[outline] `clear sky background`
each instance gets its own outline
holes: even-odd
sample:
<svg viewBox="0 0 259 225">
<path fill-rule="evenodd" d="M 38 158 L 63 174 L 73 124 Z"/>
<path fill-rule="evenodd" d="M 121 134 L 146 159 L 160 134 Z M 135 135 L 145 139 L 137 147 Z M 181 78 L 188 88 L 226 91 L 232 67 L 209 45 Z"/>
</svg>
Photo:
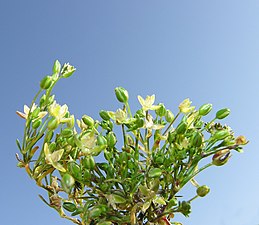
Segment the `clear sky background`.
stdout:
<svg viewBox="0 0 259 225">
<path fill-rule="evenodd" d="M 121 0 L 92 1 L 84 0 L 71 1 L 67 0 L 26 1 L 2 0 L 0 4 L 0 32 L 1 86 L 0 90 L 1 106 L 1 125 L 0 132 L 1 148 L 0 223 L 4 225 L 44 225 L 48 224 L 67 225 L 72 223 L 59 217 L 55 211 L 45 206 L 38 197 L 39 193 L 44 194 L 22 170 L 16 167 L 15 153 L 18 152 L 14 139 L 22 137 L 24 121 L 16 116 L 15 111 L 22 110 L 24 104 L 29 104 L 36 91 L 42 77 L 51 73 L 52 65 L 55 59 L 59 59 L 62 63 L 69 62 L 77 68 L 76 73 L 68 80 L 61 80 L 54 91 L 60 104 L 67 103 L 71 112 L 80 118 L 85 113 L 96 118 L 98 111 L 102 109 L 114 110 L 119 106 L 114 96 L 114 87 L 124 86 L 130 93 L 130 103 L 134 108 L 138 107 L 137 95 L 156 94 L 157 102 L 162 102 L 175 113 L 178 105 L 185 97 L 190 97 L 196 107 L 208 102 L 214 105 L 214 113 L 220 108 L 229 107 L 233 113 L 224 121 L 231 126 L 237 135 L 244 134 L 250 141 L 243 154 L 234 154 L 228 164 L 223 167 L 210 169 L 198 177 L 199 183 L 209 185 L 212 191 L 205 198 L 194 201 L 190 218 L 177 217 L 187 225 L 259 225 L 259 98 L 258 86 L 259 82 L 259 0 L 219 0 L 215 1 L 201 0 L 192 1 L 158 0 L 127 1 Z M 196 189 L 190 187 L 185 190 L 187 196 L 192 196 Z"/>
</svg>

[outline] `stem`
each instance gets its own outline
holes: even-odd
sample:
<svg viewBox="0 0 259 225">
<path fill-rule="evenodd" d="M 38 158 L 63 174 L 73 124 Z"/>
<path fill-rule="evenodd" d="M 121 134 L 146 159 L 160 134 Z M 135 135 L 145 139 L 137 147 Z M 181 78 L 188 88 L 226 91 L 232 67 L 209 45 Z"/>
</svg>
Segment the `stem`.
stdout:
<svg viewBox="0 0 259 225">
<path fill-rule="evenodd" d="M 132 115 L 130 107 L 127 101 L 125 104 L 125 105 L 130 116 L 131 119 L 132 117 Z"/>
<path fill-rule="evenodd" d="M 179 111 L 173 120 L 169 125 L 162 135 L 164 136 L 169 130 L 172 125 L 176 120 L 180 114 L 180 111 Z"/>
</svg>

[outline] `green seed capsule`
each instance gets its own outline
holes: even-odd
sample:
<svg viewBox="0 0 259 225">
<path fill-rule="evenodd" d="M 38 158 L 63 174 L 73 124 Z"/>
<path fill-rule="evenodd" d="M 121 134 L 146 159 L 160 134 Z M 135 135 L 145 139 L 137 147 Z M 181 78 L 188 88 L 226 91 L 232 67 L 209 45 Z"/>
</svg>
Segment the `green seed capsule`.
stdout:
<svg viewBox="0 0 259 225">
<path fill-rule="evenodd" d="M 92 127 L 94 126 L 94 121 L 90 116 L 84 115 L 82 118 L 82 120 L 87 126 Z"/>
<path fill-rule="evenodd" d="M 151 169 L 150 169 L 148 173 L 148 177 L 153 178 L 160 177 L 162 174 L 162 170 L 159 168 L 153 168 Z"/>
<path fill-rule="evenodd" d="M 67 173 L 63 175 L 61 183 L 62 187 L 63 188 L 65 192 L 70 193 L 72 188 L 73 188 L 75 182 L 74 178 L 69 174 Z"/>
<path fill-rule="evenodd" d="M 212 159 L 212 163 L 217 166 L 221 166 L 225 164 L 226 164 L 229 159 L 231 155 L 229 150 L 227 149 L 223 149 L 225 150 L 221 150 L 217 152 L 217 153 L 213 155 Z"/>
<path fill-rule="evenodd" d="M 117 87 L 116 89 L 115 87 L 115 94 L 118 100 L 119 101 L 123 103 L 129 102 L 128 101 L 129 96 L 127 90 L 125 90 L 125 89 L 121 87 Z"/>
<path fill-rule="evenodd" d="M 203 140 L 201 139 L 203 139 L 201 133 L 199 132 L 195 132 L 192 137 L 192 145 L 195 147 L 200 147 L 202 144 Z"/>
<path fill-rule="evenodd" d="M 44 77 L 42 80 L 41 79 L 40 86 L 41 88 L 46 90 L 47 89 L 51 86 L 52 82 L 52 78 L 49 76 Z"/>
<path fill-rule="evenodd" d="M 41 118 L 40 120 L 39 118 L 38 120 L 36 120 L 32 123 L 32 127 L 33 129 L 37 129 L 39 126 L 40 128 L 40 126 L 42 122 Z"/>
<path fill-rule="evenodd" d="M 70 212 L 74 212 L 77 208 L 75 204 L 71 202 L 64 202 L 63 204 L 63 208 L 68 211 Z"/>
<path fill-rule="evenodd" d="M 166 108 L 165 108 L 164 104 L 161 103 L 159 104 L 160 108 L 155 111 L 157 115 L 161 117 L 165 116 L 166 112 Z"/>
<path fill-rule="evenodd" d="M 75 162 L 73 161 L 69 163 L 69 169 L 71 174 L 76 180 L 81 181 L 82 179 L 82 172 L 80 166 Z"/>
<path fill-rule="evenodd" d="M 53 73 L 53 74 L 57 74 L 60 73 L 61 67 L 61 65 L 59 61 L 57 59 L 54 64 L 52 69 Z"/>
<path fill-rule="evenodd" d="M 117 141 L 116 136 L 114 132 L 109 132 L 106 137 L 108 146 L 110 147 L 108 148 L 113 148 L 115 145 Z"/>
<path fill-rule="evenodd" d="M 178 200 L 175 198 L 171 198 L 173 199 L 170 199 L 167 205 L 168 208 L 172 208 L 172 207 L 177 205 L 178 204 Z"/>
<path fill-rule="evenodd" d="M 212 109 L 212 104 L 208 103 L 203 105 L 199 108 L 199 114 L 200 116 L 204 116 L 208 114 Z"/>
<path fill-rule="evenodd" d="M 97 138 L 97 145 L 102 146 L 106 146 L 107 145 L 107 141 L 105 137 L 101 135 L 98 135 Z"/>
<path fill-rule="evenodd" d="M 107 111 L 101 110 L 99 113 L 99 114 L 102 119 L 106 121 L 110 119 L 110 117 Z"/>
<path fill-rule="evenodd" d="M 176 130 L 177 134 L 184 134 L 186 131 L 187 130 L 187 126 L 188 126 L 186 122 L 182 121 L 177 127 Z"/>
<path fill-rule="evenodd" d="M 54 117 L 52 117 L 49 122 L 48 121 L 47 128 L 50 130 L 55 130 L 58 126 L 59 125 L 58 120 Z"/>
<path fill-rule="evenodd" d="M 102 208 L 97 206 L 95 207 L 93 207 L 91 211 L 90 209 L 89 216 L 91 218 L 99 217 L 103 212 Z"/>
<path fill-rule="evenodd" d="M 216 114 L 216 118 L 219 119 L 223 119 L 229 115 L 230 113 L 230 109 L 226 108 L 219 110 Z"/>
<path fill-rule="evenodd" d="M 201 197 L 203 197 L 207 195 L 210 191 L 210 188 L 208 186 L 204 185 L 203 186 L 199 186 L 196 191 L 197 195 Z"/>
<path fill-rule="evenodd" d="M 221 131 L 217 131 L 213 136 L 214 139 L 218 140 L 222 140 L 226 138 L 228 135 L 229 137 L 229 131 L 227 130 L 219 130 Z"/>
<path fill-rule="evenodd" d="M 61 135 L 66 138 L 68 138 L 72 136 L 73 134 L 73 130 L 70 129 L 70 128 L 66 128 L 61 131 Z"/>
<path fill-rule="evenodd" d="M 85 168 L 90 170 L 94 170 L 95 166 L 95 161 L 93 157 L 91 156 L 86 156 L 83 160 L 82 162 L 84 167 Z"/>
</svg>

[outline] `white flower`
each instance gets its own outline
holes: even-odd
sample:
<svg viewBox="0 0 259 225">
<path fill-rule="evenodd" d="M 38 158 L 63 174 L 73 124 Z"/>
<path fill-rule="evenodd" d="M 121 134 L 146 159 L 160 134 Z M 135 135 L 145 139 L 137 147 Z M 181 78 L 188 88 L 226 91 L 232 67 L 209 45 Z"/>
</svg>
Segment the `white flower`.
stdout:
<svg viewBox="0 0 259 225">
<path fill-rule="evenodd" d="M 148 95 L 145 100 L 140 96 L 138 94 L 138 99 L 141 105 L 142 105 L 142 109 L 145 111 L 150 110 L 155 110 L 160 108 L 161 107 L 157 105 L 153 105 L 155 101 L 155 95 L 150 96 Z"/>
<path fill-rule="evenodd" d="M 154 124 L 152 116 L 149 114 L 148 115 L 148 116 L 145 121 L 144 128 L 148 129 L 149 130 L 158 130 L 163 128 L 165 126 L 161 124 Z"/>
<path fill-rule="evenodd" d="M 44 150 L 46 163 L 51 165 L 58 170 L 62 172 L 66 172 L 66 169 L 59 163 L 57 162 L 61 159 L 64 152 L 64 149 L 62 149 L 55 151 L 52 153 L 50 151 L 47 143 L 45 143 L 44 146 Z"/>
<path fill-rule="evenodd" d="M 65 118 L 65 116 L 68 111 L 68 106 L 65 104 L 62 106 L 56 103 L 56 101 L 54 101 L 49 107 L 49 111 L 50 115 L 51 115 L 57 119 L 58 123 L 64 123 L 69 122 L 70 118 Z"/>
<path fill-rule="evenodd" d="M 127 112 L 121 109 L 119 109 L 115 112 L 109 111 L 108 113 L 111 118 L 118 124 L 120 124 L 127 123 L 128 121 Z"/>
<path fill-rule="evenodd" d="M 31 109 L 26 105 L 24 105 L 24 113 L 20 112 L 21 111 L 16 111 L 16 114 L 22 118 L 27 120 L 30 113 L 31 114 L 37 107 L 37 106 L 34 102 L 31 108 Z M 46 111 L 45 111 L 41 111 L 43 112 L 39 112 L 36 118 L 33 119 L 43 118 L 47 113 Z"/>
</svg>

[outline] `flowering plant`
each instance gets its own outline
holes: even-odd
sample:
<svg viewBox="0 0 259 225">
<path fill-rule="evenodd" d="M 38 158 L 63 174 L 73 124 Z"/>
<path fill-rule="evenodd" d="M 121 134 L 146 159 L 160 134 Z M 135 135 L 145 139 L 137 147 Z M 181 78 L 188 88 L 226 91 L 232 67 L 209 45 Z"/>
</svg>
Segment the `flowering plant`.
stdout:
<svg viewBox="0 0 259 225">
<path fill-rule="evenodd" d="M 17 114 L 25 120 L 24 134 L 21 144 L 17 139 L 17 145 L 21 153 L 16 155 L 19 167 L 24 168 L 30 177 L 35 180 L 37 185 L 47 191 L 47 198 L 39 195 L 43 202 L 58 212 L 61 216 L 79 225 L 142 224 L 181 224 L 172 220 L 177 212 L 189 217 L 191 210 L 191 202 L 197 198 L 206 196 L 210 190 L 208 186 L 199 184 L 195 179 L 196 175 L 211 166 L 221 166 L 228 162 L 233 150 L 241 152 L 243 147 L 247 142 L 244 136 L 235 137 L 233 132 L 229 126 L 223 125 L 218 122 L 230 114 L 230 110 L 226 108 L 217 111 L 214 118 L 208 122 L 204 122 L 204 117 L 212 111 L 212 104 L 205 104 L 196 109 L 187 98 L 179 106 L 179 110 L 175 115 L 161 103 L 155 105 L 155 95 L 145 97 L 137 96 L 141 107 L 133 114 L 130 109 L 128 92 L 122 87 L 115 88 L 115 94 L 122 107 L 115 111 L 100 110 L 100 120 L 96 120 L 87 115 L 75 121 L 75 117 L 69 111 L 67 105 L 61 105 L 56 102 L 52 90 L 59 80 L 71 76 L 76 69 L 68 64 L 62 65 L 56 60 L 53 67 L 53 74 L 42 79 L 39 91 L 34 98 L 30 106 L 24 106 L 24 113 L 17 111 Z M 177 193 L 188 183 L 194 184 L 196 191 L 193 198 L 185 199 Z M 122 142 L 122 147 L 118 146 L 118 129 L 114 129 L 115 125 L 121 128 Z M 200 167 L 200 162 L 209 157 L 213 158 L 207 163 Z"/>
</svg>

